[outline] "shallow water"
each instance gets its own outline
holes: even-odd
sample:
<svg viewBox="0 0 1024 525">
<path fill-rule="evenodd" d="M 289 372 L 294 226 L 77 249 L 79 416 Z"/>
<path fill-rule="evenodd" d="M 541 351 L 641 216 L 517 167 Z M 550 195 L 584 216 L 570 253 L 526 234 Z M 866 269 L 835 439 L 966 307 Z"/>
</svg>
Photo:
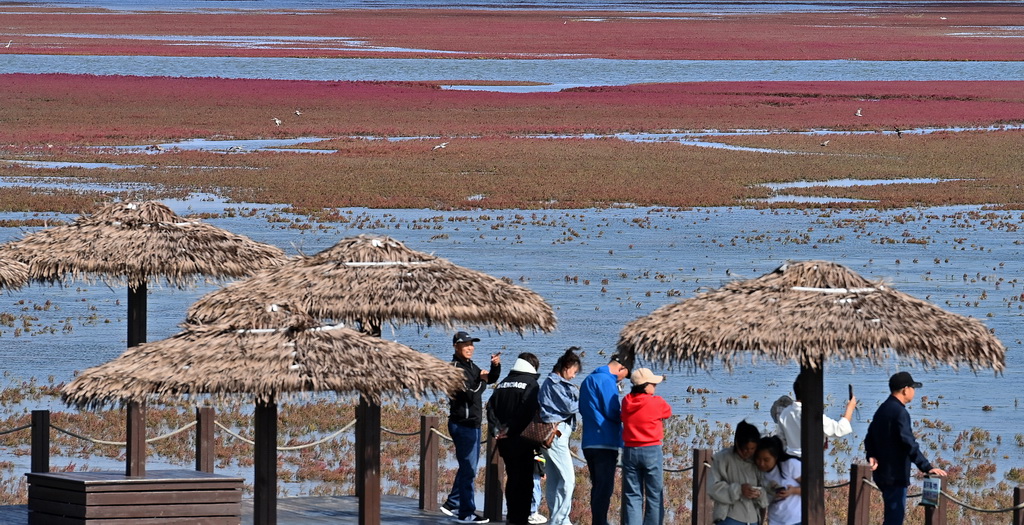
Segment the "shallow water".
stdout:
<svg viewBox="0 0 1024 525">
<path fill-rule="evenodd" d="M 240 57 L 77 56 L 71 55 L 4 55 L 0 73 L 57 73 L 115 75 L 246 78 L 351 81 L 432 81 L 451 79 L 541 82 L 548 85 L 544 89 L 648 83 L 715 81 L 768 81 L 1019 80 L 1024 77 L 1024 62 L 979 62 L 820 60 L 796 61 L 764 60 L 623 60 L 603 59 L 493 60 L 427 59 L 351 59 Z"/>
<path fill-rule="evenodd" d="M 627 0 L 548 0 L 541 2 L 533 0 L 161 0 L 64 0 L 39 3 L 46 6 L 99 7 L 123 11 L 153 11 L 272 10 L 367 9 L 516 9 L 543 10 L 595 10 L 651 12 L 703 12 L 736 13 L 852 11 L 896 6 L 905 7 L 922 7 L 935 5 L 930 1 L 868 0 L 828 2 L 784 2 L 780 3 L 706 0 L 702 1 L 675 1 L 669 0 L 649 1 Z M 1014 5 L 1013 0 L 986 3 Z"/>
<path fill-rule="evenodd" d="M 503 210 L 445 212 L 429 210 L 341 210 L 350 222 L 329 224 L 327 231 L 290 229 L 280 218 L 305 219 L 281 214 L 274 206 L 257 206 L 260 212 L 210 220 L 214 224 L 281 247 L 289 253 L 314 253 L 348 236 L 364 233 L 389 234 L 415 248 L 529 287 L 544 296 L 556 310 L 560 327 L 552 334 L 501 334 L 469 327 L 484 340 L 477 346 L 481 356 L 501 349 L 507 367 L 516 353 L 529 350 L 539 356 L 545 371 L 568 345 L 582 346 L 585 373 L 604 363 L 616 344 L 618 331 L 628 322 L 661 306 L 738 279 L 760 276 L 788 260 L 825 259 L 840 262 L 870 278 L 883 279 L 896 288 L 956 312 L 981 318 L 1009 348 L 1006 373 L 911 369 L 925 385 L 917 395 L 942 396 L 939 408 L 911 407 L 913 418 L 941 419 L 959 430 L 978 426 L 1004 438 L 1000 468 L 1024 464 L 1012 437 L 1024 428 L 1018 393 L 1024 367 L 1021 289 L 1015 279 L 1024 273 L 1024 259 L 1018 229 L 1024 222 L 1021 212 L 987 212 L 975 207 L 912 209 L 885 212 L 837 210 L 667 209 L 633 208 L 539 211 Z M 124 288 L 74 283 L 64 287 L 33 286 L 0 296 L 0 310 L 37 317 L 19 337 L 12 327 L 0 327 L 0 356 L 17 377 L 53 375 L 57 381 L 68 380 L 74 372 L 119 356 L 125 344 Z M 678 365 L 658 392 L 669 400 L 677 414 L 733 423 L 743 418 L 766 423 L 772 400 L 789 391 L 797 366 L 742 360 L 731 374 L 716 363 L 710 371 L 694 371 Z M 883 364 L 827 362 L 825 385 L 829 413 L 835 414 L 850 382 L 863 403 L 851 443 L 860 444 L 870 414 L 885 397 L 887 376 L 912 364 L 892 359 Z M 149 341 L 173 335 L 189 304 L 215 286 L 204 284 L 188 291 L 157 287 L 150 292 Z M 450 353 L 450 332 L 434 328 L 386 327 L 384 335 L 447 360 Z M 214 212 L 248 205 L 228 204 L 208 195 L 170 203 L 179 213 Z M 69 218 L 50 214 L 4 213 L 0 219 Z M 15 238 L 32 228 L 0 228 L 0 242 Z M 707 396 L 687 394 L 687 386 L 712 389 Z M 49 300 L 50 310 L 33 309 Z"/>
</svg>

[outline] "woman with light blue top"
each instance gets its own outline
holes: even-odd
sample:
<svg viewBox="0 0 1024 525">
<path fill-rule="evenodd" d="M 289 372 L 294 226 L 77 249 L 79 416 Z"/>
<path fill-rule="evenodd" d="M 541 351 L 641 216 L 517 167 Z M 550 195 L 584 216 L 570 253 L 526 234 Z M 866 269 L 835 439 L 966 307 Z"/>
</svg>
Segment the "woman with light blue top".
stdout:
<svg viewBox="0 0 1024 525">
<path fill-rule="evenodd" d="M 580 370 L 580 360 L 575 351 L 579 347 L 570 347 L 557 361 L 552 372 L 541 385 L 538 398 L 541 421 L 551 423 L 557 422 L 559 434 L 554 440 L 550 448 L 545 450 L 547 483 L 546 488 L 546 497 L 550 511 L 549 523 L 553 525 L 571 525 L 569 518 L 575 484 L 575 474 L 569 444 L 569 438 L 576 426 L 579 398 L 578 388 L 570 382 Z"/>
</svg>

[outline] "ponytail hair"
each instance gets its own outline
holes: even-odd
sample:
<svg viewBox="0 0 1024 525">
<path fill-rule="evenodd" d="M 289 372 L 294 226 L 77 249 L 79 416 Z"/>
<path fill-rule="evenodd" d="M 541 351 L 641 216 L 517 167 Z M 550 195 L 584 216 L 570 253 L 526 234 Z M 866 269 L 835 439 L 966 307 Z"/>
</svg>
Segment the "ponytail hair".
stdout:
<svg viewBox="0 0 1024 525">
<path fill-rule="evenodd" d="M 749 443 L 758 443 L 760 439 L 760 433 L 757 427 L 743 420 L 738 423 L 736 429 L 735 433 L 733 450 L 735 451 Z"/>
<path fill-rule="evenodd" d="M 564 372 L 574 366 L 580 367 L 581 361 L 579 357 L 575 352 L 581 349 L 576 346 L 574 346 L 567 349 L 558 359 L 553 367 L 552 371 L 560 375 L 564 375 Z"/>
</svg>

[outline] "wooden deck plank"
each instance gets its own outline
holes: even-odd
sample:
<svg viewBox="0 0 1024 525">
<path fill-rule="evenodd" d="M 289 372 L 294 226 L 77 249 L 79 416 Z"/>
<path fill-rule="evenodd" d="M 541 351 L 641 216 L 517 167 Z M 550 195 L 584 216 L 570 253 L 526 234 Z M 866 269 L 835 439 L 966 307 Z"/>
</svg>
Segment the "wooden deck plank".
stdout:
<svg viewBox="0 0 1024 525">
<path fill-rule="evenodd" d="M 278 498 L 277 525 L 285 525 L 358 524 L 358 500 L 353 496 L 325 496 L 323 497 L 300 497 Z M 416 499 L 397 496 L 382 495 L 381 523 L 417 525 L 448 525 L 454 522 L 451 518 L 437 511 L 427 512 L 418 509 L 418 503 Z M 28 512 L 27 505 L 16 505 L 12 506 L 0 506 L 0 524 L 21 524 L 28 523 Z M 244 499 L 241 504 L 243 514 L 241 522 L 245 524 L 252 524 L 252 499 Z"/>
</svg>

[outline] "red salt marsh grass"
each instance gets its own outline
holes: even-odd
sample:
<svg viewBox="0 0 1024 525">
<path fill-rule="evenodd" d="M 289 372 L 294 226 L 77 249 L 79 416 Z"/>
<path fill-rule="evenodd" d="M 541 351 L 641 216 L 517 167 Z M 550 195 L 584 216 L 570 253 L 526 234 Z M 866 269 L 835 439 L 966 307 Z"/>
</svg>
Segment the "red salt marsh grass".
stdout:
<svg viewBox="0 0 1024 525">
<path fill-rule="evenodd" d="M 455 208 L 472 207 L 598 207 L 618 202 L 672 206 L 719 206 L 768 195 L 757 183 L 807 179 L 941 177 L 971 178 L 976 181 L 913 189 L 847 190 L 843 193 L 878 191 L 879 206 L 987 203 L 1024 207 L 1024 195 L 1016 180 L 1022 164 L 1021 132 L 906 135 L 837 136 L 824 152 L 819 137 L 803 135 L 722 138 L 734 144 L 802 151 L 810 155 L 787 155 L 697 148 L 670 143 L 640 144 L 613 139 L 524 139 L 523 134 L 646 132 L 674 129 L 795 129 L 884 130 L 922 126 L 978 126 L 1024 122 L 1024 82 L 701 83 L 645 85 L 524 94 L 445 91 L 424 83 L 367 83 L 35 75 L 0 75 L 0 89 L 7 95 L 6 112 L 0 116 L 0 145 L 4 158 L 147 164 L 150 168 L 129 170 L 37 170 L 21 167 L 6 168 L 5 174 L 30 176 L 52 174 L 121 181 L 143 180 L 167 185 L 171 191 L 219 188 L 238 200 L 287 203 L 304 208 L 351 206 Z M 263 153 L 240 155 L 182 151 L 145 155 L 82 148 L 91 145 L 148 144 L 188 138 L 286 138 L 303 136 L 335 138 L 316 147 L 340 150 L 330 155 Z M 356 135 L 424 138 L 397 142 L 351 139 Z M 9 209 L 25 204 L 5 194 L 0 203 Z M 442 140 L 450 143 L 444 150 L 432 150 Z M 279 117 L 285 122 L 276 127 L 270 118 Z"/>
<path fill-rule="evenodd" d="M 589 57 L 631 59 L 681 59 L 814 60 L 837 59 L 882 60 L 1024 60 L 1024 47 L 1018 43 L 1023 31 L 1012 23 L 1021 17 L 1018 6 L 953 4 L 924 8 L 891 8 L 822 13 L 734 14 L 442 10 L 372 10 L 210 13 L 108 12 L 93 10 L 26 10 L 18 6 L 0 9 L 5 25 L 2 35 L 16 42 L 11 48 L 0 48 L 0 53 L 27 53 L 105 55 L 358 57 L 453 57 L 449 54 L 433 52 L 378 52 L 355 49 L 337 49 L 338 45 L 313 41 L 281 43 L 257 49 L 223 44 L 185 45 L 175 40 L 139 40 L 115 38 L 75 38 L 66 35 L 72 27 L 75 33 L 104 35 L 291 36 L 354 38 L 373 46 L 456 52 L 464 58 L 493 57 L 514 58 Z"/>
<path fill-rule="evenodd" d="M 427 83 L 342 82 L 13 74 L 0 76 L 0 90 L 5 94 L 4 113 L 0 114 L 0 140 L 24 147 L 138 143 L 200 137 L 268 138 L 275 137 L 372 135 L 377 136 L 486 136 L 543 133 L 604 133 L 689 129 L 805 129 L 886 130 L 924 126 L 970 126 L 1024 122 L 1024 82 L 722 82 L 642 85 L 576 89 L 555 93 L 504 93 L 442 90 Z M 273 124 L 274 116 L 284 121 L 280 127 Z M 854 115 L 862 107 L 862 118 Z"/>
</svg>

